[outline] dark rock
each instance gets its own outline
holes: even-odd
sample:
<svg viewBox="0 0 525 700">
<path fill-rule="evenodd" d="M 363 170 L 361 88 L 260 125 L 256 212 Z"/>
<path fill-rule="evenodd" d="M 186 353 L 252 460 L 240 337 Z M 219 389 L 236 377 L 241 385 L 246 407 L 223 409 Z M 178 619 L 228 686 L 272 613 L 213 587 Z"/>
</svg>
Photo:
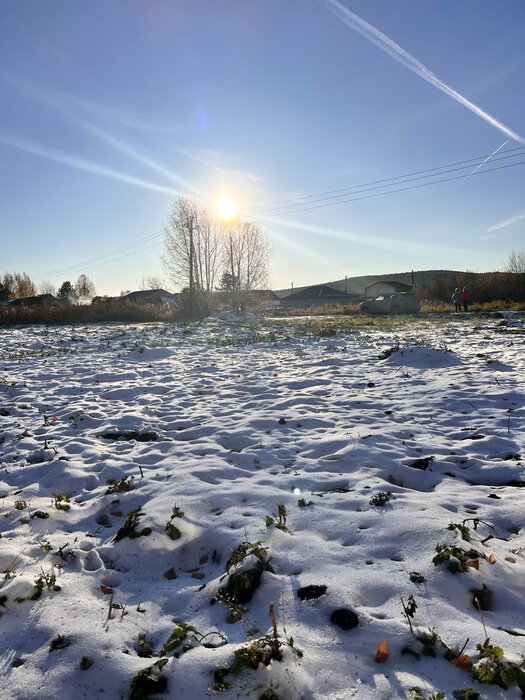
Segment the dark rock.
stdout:
<svg viewBox="0 0 525 700">
<path fill-rule="evenodd" d="M 281 426 L 282 425 L 286 424 L 286 422 L 285 418 L 281 417 L 278 422 Z"/>
<path fill-rule="evenodd" d="M 430 464 L 436 458 L 433 456 L 429 456 L 427 457 L 421 458 L 408 465 L 412 468 L 423 470 L 426 470 Z"/>
<path fill-rule="evenodd" d="M 345 630 L 349 630 L 354 628 L 358 626 L 358 618 L 356 613 L 349 609 L 341 608 L 334 611 L 331 616 L 330 621 L 334 624 L 340 627 Z"/>
<path fill-rule="evenodd" d="M 316 599 L 325 594 L 327 589 L 327 585 L 310 585 L 303 587 L 299 588 L 297 592 L 298 597 L 302 600 L 309 600 Z"/>
</svg>

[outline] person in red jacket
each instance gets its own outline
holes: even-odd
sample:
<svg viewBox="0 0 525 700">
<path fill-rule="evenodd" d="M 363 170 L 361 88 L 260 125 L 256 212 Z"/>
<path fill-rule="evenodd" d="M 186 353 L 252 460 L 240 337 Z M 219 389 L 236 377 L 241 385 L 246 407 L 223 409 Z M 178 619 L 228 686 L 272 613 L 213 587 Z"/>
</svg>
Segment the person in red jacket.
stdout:
<svg viewBox="0 0 525 700">
<path fill-rule="evenodd" d="M 470 298 L 469 292 L 466 286 L 462 289 L 461 296 L 461 301 L 463 305 L 463 309 L 466 313 L 468 310 L 468 306 Z"/>
</svg>

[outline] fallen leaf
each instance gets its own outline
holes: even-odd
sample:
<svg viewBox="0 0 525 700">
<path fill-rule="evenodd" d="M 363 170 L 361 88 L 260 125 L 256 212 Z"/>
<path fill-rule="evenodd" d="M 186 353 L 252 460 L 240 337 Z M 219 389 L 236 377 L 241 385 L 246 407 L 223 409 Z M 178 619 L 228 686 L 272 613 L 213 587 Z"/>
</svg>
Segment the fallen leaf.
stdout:
<svg viewBox="0 0 525 700">
<path fill-rule="evenodd" d="M 471 567 L 477 570 L 479 570 L 479 560 L 475 559 L 477 560 L 472 560 L 467 562 L 467 566 Z"/>
<path fill-rule="evenodd" d="M 505 557 L 505 560 L 511 563 L 516 563 L 516 559 L 512 557 Z"/>
<path fill-rule="evenodd" d="M 460 655 L 459 657 L 452 659 L 452 664 L 458 668 L 462 670 L 469 671 L 472 669 L 472 660 L 470 656 L 466 655 Z"/>
<path fill-rule="evenodd" d="M 106 586 L 104 585 L 100 585 L 100 591 L 104 594 L 109 595 L 114 593 L 114 589 Z"/>
<path fill-rule="evenodd" d="M 489 563 L 492 565 L 494 565 L 496 562 L 497 561 L 495 556 L 492 552 L 488 559 Z"/>
<path fill-rule="evenodd" d="M 378 645 L 374 659 L 378 663 L 382 663 L 387 661 L 389 657 L 389 654 L 387 642 L 386 640 Z"/>
</svg>

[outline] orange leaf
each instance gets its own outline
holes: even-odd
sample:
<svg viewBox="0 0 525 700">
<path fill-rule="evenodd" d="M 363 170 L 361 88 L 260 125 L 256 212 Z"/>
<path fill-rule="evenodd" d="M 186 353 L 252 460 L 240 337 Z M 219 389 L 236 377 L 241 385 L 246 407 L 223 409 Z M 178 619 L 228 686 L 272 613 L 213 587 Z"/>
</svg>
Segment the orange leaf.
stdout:
<svg viewBox="0 0 525 700">
<path fill-rule="evenodd" d="M 466 655 L 462 655 L 452 660 L 452 664 L 458 668 L 462 670 L 470 671 L 472 668 L 472 660 L 470 656 Z"/>
<path fill-rule="evenodd" d="M 488 560 L 491 565 L 494 565 L 496 562 L 496 558 L 494 554 L 492 553 L 489 557 L 489 559 Z"/>
<path fill-rule="evenodd" d="M 389 654 L 387 642 L 386 640 L 378 645 L 375 656 L 374 660 L 378 663 L 382 663 L 387 661 L 389 657 Z"/>
<path fill-rule="evenodd" d="M 104 585 L 100 585 L 100 590 L 103 594 L 110 595 L 108 594 L 113 594 L 114 592 L 113 588 L 108 587 Z"/>
<path fill-rule="evenodd" d="M 467 566 L 471 567 L 477 570 L 479 570 L 479 560 L 475 559 L 477 560 L 472 560 L 467 562 Z"/>
</svg>

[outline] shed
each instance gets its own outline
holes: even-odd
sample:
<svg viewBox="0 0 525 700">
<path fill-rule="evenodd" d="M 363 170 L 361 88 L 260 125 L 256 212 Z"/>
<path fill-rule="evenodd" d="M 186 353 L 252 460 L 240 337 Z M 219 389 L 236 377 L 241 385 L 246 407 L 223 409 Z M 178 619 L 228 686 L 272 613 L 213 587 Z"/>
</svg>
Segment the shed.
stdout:
<svg viewBox="0 0 525 700">
<path fill-rule="evenodd" d="M 365 288 L 365 298 L 372 298 L 381 294 L 390 294 L 398 292 L 410 292 L 413 288 L 411 285 L 396 281 L 381 280 L 369 285 Z"/>
</svg>

